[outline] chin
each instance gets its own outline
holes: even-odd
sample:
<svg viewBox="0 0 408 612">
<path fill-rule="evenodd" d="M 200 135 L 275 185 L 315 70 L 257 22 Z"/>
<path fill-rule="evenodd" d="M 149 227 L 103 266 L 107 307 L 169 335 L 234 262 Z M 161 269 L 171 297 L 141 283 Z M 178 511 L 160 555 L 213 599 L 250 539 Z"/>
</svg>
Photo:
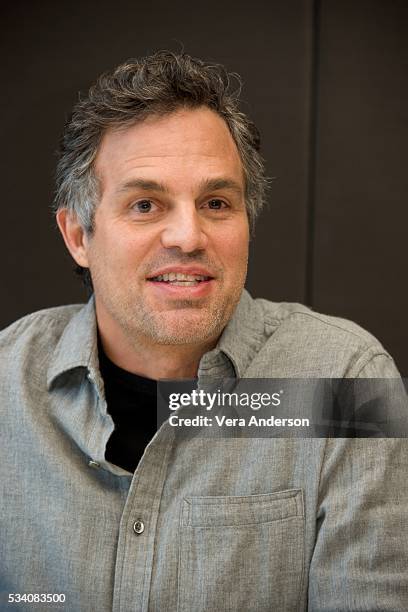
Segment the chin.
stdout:
<svg viewBox="0 0 408 612">
<path fill-rule="evenodd" d="M 215 316 L 203 316 L 198 312 L 185 312 L 179 313 L 175 316 L 168 313 L 164 316 L 160 317 L 161 321 L 156 321 L 154 325 L 148 326 L 151 328 L 145 328 L 145 332 L 151 337 L 154 342 L 165 345 L 184 345 L 208 343 L 217 339 L 221 333 L 225 323 Z"/>
</svg>

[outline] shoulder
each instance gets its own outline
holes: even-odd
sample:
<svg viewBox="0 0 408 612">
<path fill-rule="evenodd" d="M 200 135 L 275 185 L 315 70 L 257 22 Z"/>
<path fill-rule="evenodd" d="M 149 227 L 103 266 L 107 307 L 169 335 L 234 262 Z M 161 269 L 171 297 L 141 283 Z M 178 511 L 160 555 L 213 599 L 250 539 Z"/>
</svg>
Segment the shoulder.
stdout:
<svg viewBox="0 0 408 612">
<path fill-rule="evenodd" d="M 279 329 L 281 333 L 293 331 L 297 333 L 319 335 L 336 339 L 341 339 L 342 342 L 346 341 L 360 346 L 379 345 L 378 340 L 370 333 L 357 324 L 349 320 L 338 317 L 321 314 L 304 305 L 297 303 L 289 303 L 285 302 L 277 303 L 262 299 L 257 299 L 256 302 L 261 306 L 264 316 L 266 326 L 269 327 L 271 332 Z"/>
<path fill-rule="evenodd" d="M 17 320 L 7 327 L 0 331 L 0 358 L 5 358 L 12 355 L 27 351 L 33 351 L 38 352 L 43 348 L 48 354 L 58 341 L 67 325 L 72 318 L 83 306 L 81 303 L 72 305 L 60 306 L 41 310 L 27 315 Z"/>
<path fill-rule="evenodd" d="M 55 361 L 56 349 L 70 323 L 82 307 L 81 305 L 70 305 L 42 310 L 23 317 L 0 332 L 0 410 L 4 416 L 11 409 L 16 410 L 18 406 L 22 407 L 27 405 L 28 398 L 37 398 L 37 403 L 42 405 L 45 400 L 44 392 L 47 387 L 47 377 L 49 369 Z"/>
<path fill-rule="evenodd" d="M 378 340 L 370 333 L 354 322 L 341 318 L 315 312 L 309 307 L 296 303 L 276 303 L 257 298 L 256 302 L 263 312 L 266 339 L 264 350 L 280 348 L 280 362 L 290 364 L 291 370 L 297 362 L 297 370 L 301 376 L 325 376 L 336 377 L 364 375 L 364 370 L 370 364 L 379 368 L 371 368 L 369 375 L 374 376 L 376 371 L 378 376 L 399 375 L 391 357 Z"/>
</svg>

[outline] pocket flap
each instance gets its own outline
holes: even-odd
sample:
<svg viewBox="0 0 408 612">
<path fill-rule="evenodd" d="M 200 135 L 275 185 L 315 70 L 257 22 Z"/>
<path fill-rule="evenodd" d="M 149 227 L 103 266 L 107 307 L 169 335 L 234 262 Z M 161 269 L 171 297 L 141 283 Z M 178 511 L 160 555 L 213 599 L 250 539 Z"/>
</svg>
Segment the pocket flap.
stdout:
<svg viewBox="0 0 408 612">
<path fill-rule="evenodd" d="M 182 516 L 182 525 L 193 527 L 245 526 L 287 519 L 294 517 L 304 517 L 302 489 L 292 489 L 273 493 L 244 496 L 221 496 L 191 497 L 183 499 Z"/>
</svg>

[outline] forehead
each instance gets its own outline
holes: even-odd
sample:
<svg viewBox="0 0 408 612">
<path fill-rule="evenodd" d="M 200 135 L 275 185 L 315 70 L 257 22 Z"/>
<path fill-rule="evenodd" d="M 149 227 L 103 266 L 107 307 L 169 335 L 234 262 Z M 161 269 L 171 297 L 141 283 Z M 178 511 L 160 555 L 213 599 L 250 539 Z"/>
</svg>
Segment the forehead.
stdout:
<svg viewBox="0 0 408 612">
<path fill-rule="evenodd" d="M 122 181 L 136 175 L 141 175 L 156 178 L 159 171 L 162 180 L 176 180 L 182 176 L 190 181 L 222 175 L 243 182 L 243 170 L 239 152 L 224 120 L 214 112 L 206 107 L 196 109 L 183 109 L 164 116 L 152 116 L 137 124 L 116 130 L 107 130 L 100 145 L 95 164 L 97 174 L 105 185 Z"/>
</svg>

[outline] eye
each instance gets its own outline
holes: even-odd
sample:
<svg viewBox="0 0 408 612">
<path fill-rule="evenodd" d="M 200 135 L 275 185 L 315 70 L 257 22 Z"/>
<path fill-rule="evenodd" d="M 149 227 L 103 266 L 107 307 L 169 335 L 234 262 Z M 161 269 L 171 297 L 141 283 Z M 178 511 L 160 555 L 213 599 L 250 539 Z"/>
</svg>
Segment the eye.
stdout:
<svg viewBox="0 0 408 612">
<path fill-rule="evenodd" d="M 218 199 L 212 199 L 208 201 L 208 208 L 211 210 L 222 210 L 223 208 L 227 208 L 227 204 L 222 200 Z"/>
<path fill-rule="evenodd" d="M 146 199 L 147 200 L 142 200 L 135 203 L 132 207 L 134 209 L 138 212 L 143 213 L 148 213 L 152 211 L 154 206 L 154 205 L 151 201 Z"/>
</svg>

